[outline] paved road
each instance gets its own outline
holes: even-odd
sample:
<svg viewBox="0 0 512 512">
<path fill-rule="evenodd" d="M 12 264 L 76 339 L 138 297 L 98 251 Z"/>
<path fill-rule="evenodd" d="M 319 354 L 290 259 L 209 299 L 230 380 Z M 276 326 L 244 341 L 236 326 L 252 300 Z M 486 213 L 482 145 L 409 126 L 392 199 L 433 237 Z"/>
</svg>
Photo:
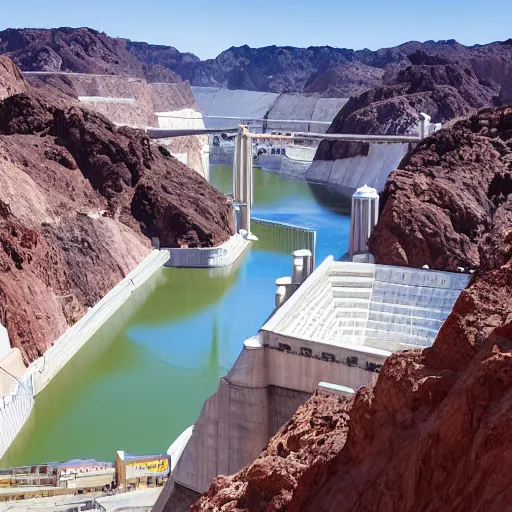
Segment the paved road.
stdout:
<svg viewBox="0 0 512 512">
<path fill-rule="evenodd" d="M 78 496 L 61 496 L 49 498 L 40 498 L 21 501 L 15 501 L 0 503 L 0 511 L 33 511 L 46 512 L 63 511 L 73 506 L 77 506 L 91 500 L 91 498 L 99 495 L 92 494 L 83 499 Z M 133 509 L 142 512 L 146 509 L 150 510 L 156 501 L 163 487 L 158 488 L 138 491 L 112 496 L 98 497 L 97 502 L 101 504 L 107 512 L 113 512 L 120 509 L 128 510 Z"/>
</svg>

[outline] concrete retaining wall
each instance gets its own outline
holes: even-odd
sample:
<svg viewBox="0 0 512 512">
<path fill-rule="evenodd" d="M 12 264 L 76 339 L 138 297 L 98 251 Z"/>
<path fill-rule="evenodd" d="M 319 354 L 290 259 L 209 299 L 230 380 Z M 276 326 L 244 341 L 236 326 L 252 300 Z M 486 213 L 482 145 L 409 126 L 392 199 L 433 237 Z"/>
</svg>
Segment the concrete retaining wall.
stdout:
<svg viewBox="0 0 512 512">
<path fill-rule="evenodd" d="M 180 154 L 186 154 L 186 164 L 197 172 L 207 180 L 209 179 L 209 147 L 207 135 L 193 135 L 185 137 L 177 137 L 158 140 L 158 144 L 165 146 L 177 159 Z M 204 129 L 205 127 L 201 113 L 189 108 L 173 111 L 158 112 L 155 114 L 158 120 L 158 126 L 162 129 Z"/>
<path fill-rule="evenodd" d="M 218 165 L 233 165 L 234 157 L 234 147 L 224 147 L 214 146 L 210 143 L 209 156 L 209 160 L 211 164 Z"/>
<path fill-rule="evenodd" d="M 208 87 L 192 86 L 192 91 L 204 117 L 206 127 L 218 129 L 232 128 L 242 121 L 267 118 L 269 120 L 304 120 L 304 123 L 268 123 L 268 130 L 275 129 L 301 131 L 325 132 L 334 118 L 348 100 L 343 98 L 323 98 L 295 93 L 280 94 L 276 93 L 240 90 L 232 90 L 216 87 Z M 317 121 L 324 122 L 327 124 L 311 124 L 307 121 Z"/>
<path fill-rule="evenodd" d="M 271 155 L 261 155 L 259 160 L 260 167 L 264 170 L 277 173 L 289 179 L 304 180 L 307 172 L 311 164 L 311 161 L 294 160 L 283 156 L 274 155 L 270 154 Z"/>
<path fill-rule="evenodd" d="M 259 335 L 247 341 L 241 354 L 228 375 L 220 380 L 217 391 L 204 404 L 192 435 L 173 472 L 174 482 L 198 492 L 205 492 L 212 478 L 219 474 L 229 475 L 235 473 L 255 459 L 267 443 L 269 439 L 293 414 L 298 406 L 312 394 L 321 380 L 337 383 L 346 383 L 355 389 L 373 381 L 377 374 L 346 365 L 284 352 L 262 345 L 263 338 Z"/>
<path fill-rule="evenodd" d="M 7 330 L 0 322 L 0 360 L 7 355 L 11 348 L 9 337 Z"/>
<path fill-rule="evenodd" d="M 13 378 L 11 392 L 5 396 L 0 398 L 0 459 L 1 459 L 22 428 L 29 416 L 33 406 L 34 401 L 33 396 L 32 377 L 29 375 L 19 382 Z"/>
<path fill-rule="evenodd" d="M 50 381 L 67 363 L 110 316 L 123 305 L 133 291 L 150 277 L 156 270 L 164 265 L 169 258 L 168 252 L 153 250 L 132 272 L 110 291 L 74 325 L 61 336 L 45 354 L 30 365 L 28 371 L 33 374 L 34 396 L 44 389 Z"/>
<path fill-rule="evenodd" d="M 162 267 L 169 258 L 169 252 L 153 250 L 133 271 L 108 293 L 75 324 L 63 334 L 45 354 L 30 365 L 24 376 L 19 378 L 23 385 L 19 384 L 17 380 L 13 379 L 12 390 L 8 395 L 0 399 L 0 459 L 10 446 L 28 418 L 34 401 L 34 397 L 46 387 L 51 380 L 70 360 L 90 338 L 127 300 L 135 289 L 142 285 L 157 269 Z"/>
<path fill-rule="evenodd" d="M 229 266 L 233 263 L 240 257 L 250 244 L 250 242 L 239 234 L 235 234 L 228 241 L 218 247 L 208 248 L 175 248 L 165 249 L 170 253 L 170 257 L 165 266 L 172 267 L 210 268 Z"/>
<path fill-rule="evenodd" d="M 310 182 L 326 184 L 350 195 L 358 188 L 366 184 L 382 192 L 390 172 L 397 168 L 409 149 L 409 144 L 379 144 L 371 143 L 368 155 L 329 161 L 321 160 L 314 160 L 305 174 L 306 180 Z"/>
</svg>

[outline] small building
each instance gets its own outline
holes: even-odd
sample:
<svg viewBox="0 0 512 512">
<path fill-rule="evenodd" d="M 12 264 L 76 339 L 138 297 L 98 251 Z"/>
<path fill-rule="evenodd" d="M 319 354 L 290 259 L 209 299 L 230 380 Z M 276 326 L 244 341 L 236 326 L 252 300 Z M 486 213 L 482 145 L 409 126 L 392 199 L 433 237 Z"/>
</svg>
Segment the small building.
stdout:
<svg viewBox="0 0 512 512">
<path fill-rule="evenodd" d="M 56 469 L 46 464 L 42 464 L 36 465 L 14 467 L 0 470 L 0 488 L 41 487 L 45 486 L 54 487 L 58 487 L 58 478 Z"/>
<path fill-rule="evenodd" d="M 107 491 L 114 488 L 116 479 L 115 470 L 115 465 L 111 462 L 100 462 L 94 459 L 74 459 L 69 461 L 60 463 L 49 463 L 47 466 L 57 473 L 57 486 L 69 489 L 75 489 L 80 493 L 84 492 Z"/>
<path fill-rule="evenodd" d="M 156 487 L 164 485 L 169 475 L 170 469 L 170 462 L 168 454 L 144 455 L 135 455 L 122 451 L 118 451 L 117 454 L 115 464 L 118 479 L 117 486 L 120 492 L 128 492 L 136 490 Z"/>
</svg>

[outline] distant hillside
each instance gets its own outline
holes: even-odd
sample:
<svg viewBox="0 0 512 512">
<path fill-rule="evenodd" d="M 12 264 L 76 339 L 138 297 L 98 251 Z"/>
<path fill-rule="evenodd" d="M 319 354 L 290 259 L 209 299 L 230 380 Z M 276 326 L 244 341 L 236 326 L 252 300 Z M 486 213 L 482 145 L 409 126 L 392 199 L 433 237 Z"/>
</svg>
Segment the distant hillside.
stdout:
<svg viewBox="0 0 512 512">
<path fill-rule="evenodd" d="M 512 40 L 480 46 L 466 47 L 453 40 L 445 41 L 409 42 L 393 48 L 387 48 L 374 51 L 333 48 L 328 46 L 304 48 L 270 46 L 256 49 L 247 46 L 233 47 L 223 52 L 215 59 L 203 61 L 175 61 L 170 68 L 193 85 L 216 86 L 273 92 L 304 92 L 319 93 L 325 96 L 352 96 L 372 87 L 386 83 L 388 77 L 392 78 L 397 71 L 410 64 L 407 56 L 420 50 L 430 55 L 435 54 L 468 67 L 473 70 L 482 84 L 495 90 L 496 95 L 512 99 Z"/>
<path fill-rule="evenodd" d="M 167 67 L 151 62 L 150 56 L 146 54 L 147 62 L 138 59 L 136 54 L 129 51 L 129 43 L 126 39 L 112 38 L 95 30 L 87 28 L 60 28 L 51 30 L 43 29 L 8 29 L 0 32 L 0 53 L 10 57 L 24 71 L 73 72 L 79 73 L 98 74 L 128 75 L 142 77 L 154 82 L 178 82 L 182 79 Z M 174 49 L 166 47 L 167 54 Z"/>
<path fill-rule="evenodd" d="M 325 46 L 304 48 L 270 46 L 261 48 L 233 47 L 223 52 L 216 58 L 203 61 L 191 53 L 182 53 L 172 46 L 154 45 L 112 37 L 88 28 L 59 28 L 50 30 L 30 29 L 10 29 L 0 32 L 0 53 L 12 58 L 22 70 L 61 71 L 114 74 L 128 74 L 146 78 L 150 82 L 174 82 L 184 79 L 197 86 L 213 86 L 269 92 L 305 92 L 330 97 L 347 97 L 357 95 L 368 89 L 396 82 L 396 74 L 411 63 L 408 56 L 412 54 L 439 56 L 469 70 L 483 87 L 491 92 L 496 104 L 512 101 L 512 40 L 467 48 L 453 40 L 444 41 L 410 42 L 394 47 L 372 51 L 367 49 L 355 50 Z"/>
</svg>

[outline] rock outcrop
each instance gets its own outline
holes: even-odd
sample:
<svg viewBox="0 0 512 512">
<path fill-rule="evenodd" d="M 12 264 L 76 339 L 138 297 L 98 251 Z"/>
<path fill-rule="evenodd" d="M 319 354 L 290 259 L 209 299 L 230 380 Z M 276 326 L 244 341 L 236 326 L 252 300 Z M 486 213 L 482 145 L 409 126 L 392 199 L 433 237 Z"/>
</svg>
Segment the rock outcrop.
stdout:
<svg viewBox="0 0 512 512">
<path fill-rule="evenodd" d="M 312 74 L 304 86 L 304 93 L 317 93 L 324 97 L 335 98 L 335 97 L 346 98 L 359 94 L 370 88 L 376 87 L 382 84 L 384 73 L 384 69 L 366 65 L 360 62 L 351 62 L 340 66 L 331 68 Z"/>
<path fill-rule="evenodd" d="M 196 173 L 170 156 L 167 151 L 152 145 L 143 132 L 127 128 L 117 128 L 103 116 L 64 100 L 59 102 L 27 86 L 25 92 L 9 96 L 0 103 L 0 321 L 8 330 L 12 345 L 20 348 L 26 363 L 42 355 L 49 345 L 115 285 L 150 252 L 150 237 L 159 237 L 163 246 L 207 247 L 223 242 L 230 236 L 229 209 L 225 198 Z M 0 80 L 15 82 L 18 71 L 13 66 L 15 73 Z"/>
<path fill-rule="evenodd" d="M 439 56 L 431 56 L 420 49 L 408 57 L 408 65 L 389 74 L 386 85 L 380 85 L 351 98 L 340 111 L 329 128 L 328 133 L 384 134 L 389 135 L 417 134 L 417 125 L 419 113 L 424 112 L 431 116 L 433 123 L 445 123 L 456 118 L 470 115 L 480 108 L 491 105 L 498 100 L 497 87 L 483 85 L 471 67 L 462 65 Z M 345 147 L 347 143 L 338 141 L 322 141 L 315 157 L 316 160 L 335 160 L 346 151 Z M 360 144 L 359 154 L 363 154 L 364 145 Z"/>
<path fill-rule="evenodd" d="M 404 243 L 399 252 L 403 258 L 397 262 L 397 235 L 407 229 L 412 240 L 421 240 L 427 254 L 436 257 L 437 268 L 450 269 L 455 262 L 451 252 L 463 245 L 480 266 L 467 289 L 463 291 L 431 348 L 394 354 L 386 361 L 374 386 L 359 389 L 353 399 L 343 405 L 343 428 L 326 431 L 309 422 L 310 416 L 329 401 L 316 395 L 299 410 L 292 421 L 275 436 L 257 461 L 233 477 L 219 477 L 192 509 L 228 511 L 347 512 L 371 511 L 390 512 L 449 512 L 453 511 L 498 512 L 509 509 L 512 498 L 512 444 L 507 430 L 512 409 L 512 279 L 510 199 L 512 191 L 508 185 L 511 172 L 510 152 L 512 109 L 485 110 L 424 141 L 405 161 L 404 169 L 392 174 L 386 189 L 382 215 L 371 243 L 378 263 L 420 265 L 417 243 Z M 335 453 L 318 454 L 318 445 L 307 441 L 317 437 Z M 305 465 L 295 464 L 298 452 Z M 427 216 L 428 230 L 419 218 Z M 311 429 L 305 439 L 300 432 Z"/>
<path fill-rule="evenodd" d="M 512 107 L 485 110 L 440 131 L 420 143 L 416 149 L 403 160 L 400 169 L 391 173 L 381 198 L 382 210 L 380 221 L 370 242 L 370 249 L 378 260 L 384 260 L 390 264 L 420 267 L 426 264 L 432 268 L 456 271 L 458 267 L 484 270 L 499 267 L 512 256 L 512 121 Z"/>
<path fill-rule="evenodd" d="M 26 85 L 20 72 L 13 62 L 8 58 L 0 56 L 0 101 L 9 96 L 26 90 Z"/>
</svg>

